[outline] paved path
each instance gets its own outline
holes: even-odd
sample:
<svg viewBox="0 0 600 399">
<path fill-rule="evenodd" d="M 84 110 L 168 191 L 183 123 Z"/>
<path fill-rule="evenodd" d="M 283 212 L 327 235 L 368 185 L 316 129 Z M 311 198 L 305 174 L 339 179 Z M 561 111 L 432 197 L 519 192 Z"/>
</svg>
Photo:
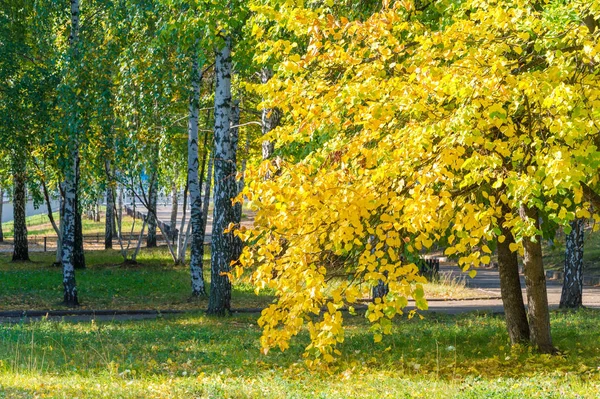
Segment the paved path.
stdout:
<svg viewBox="0 0 600 399">
<path fill-rule="evenodd" d="M 457 314 L 475 311 L 488 312 L 503 312 L 503 305 L 500 299 L 484 300 L 437 301 L 429 301 L 429 312 L 438 312 L 452 314 Z M 440 273 L 451 278 L 464 279 L 468 287 L 472 288 L 485 290 L 495 296 L 500 296 L 500 283 L 498 271 L 494 269 L 479 269 L 476 277 L 472 279 L 462 273 L 458 267 L 454 266 L 441 266 Z M 600 309 L 600 287 L 584 287 L 583 304 L 587 307 Z M 560 282 L 549 280 L 547 284 L 548 298 L 549 304 L 552 309 L 558 308 L 562 286 Z M 523 276 L 521 276 L 521 285 L 524 288 L 525 284 Z M 526 303 L 527 301 L 525 289 L 523 289 L 523 296 Z"/>
<path fill-rule="evenodd" d="M 482 312 L 503 313 L 503 306 L 500 298 L 500 287 L 498 271 L 494 269 L 479 269 L 476 277 L 472 279 L 467 276 L 455 266 L 442 266 L 439 271 L 446 279 L 464 279 L 468 287 L 482 290 L 482 295 L 494 297 L 494 299 L 456 300 L 429 300 L 429 310 L 420 312 L 426 314 L 432 312 L 450 314 L 458 314 L 472 312 Z M 88 321 L 92 319 L 106 321 L 121 321 L 154 319 L 160 316 L 155 313 L 141 313 L 139 314 L 109 314 L 89 315 L 81 314 L 69 316 L 58 315 L 49 317 L 50 320 L 62 320 L 74 322 Z M 600 287 L 584 287 L 583 305 L 589 308 L 600 309 Z M 561 283 L 551 280 L 547 282 L 548 299 L 551 309 L 559 308 L 561 290 Z M 23 317 L 4 317 L 0 316 L 0 323 L 24 321 Z M 43 318 L 38 315 L 26 318 L 27 322 Z M 414 309 L 414 302 L 410 301 L 407 310 Z M 175 315 L 164 314 L 159 317 L 171 317 Z M 524 279 L 521 275 L 521 285 L 525 287 Z M 260 308 L 255 310 L 243 310 L 244 312 L 253 311 L 259 312 Z M 526 302 L 526 294 L 523 288 L 523 295 Z"/>
</svg>

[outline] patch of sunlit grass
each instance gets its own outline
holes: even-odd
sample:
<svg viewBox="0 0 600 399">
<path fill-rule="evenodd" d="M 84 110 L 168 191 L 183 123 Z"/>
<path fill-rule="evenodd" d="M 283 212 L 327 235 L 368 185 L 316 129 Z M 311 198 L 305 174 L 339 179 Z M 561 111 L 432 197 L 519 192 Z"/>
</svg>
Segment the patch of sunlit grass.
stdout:
<svg viewBox="0 0 600 399">
<path fill-rule="evenodd" d="M 343 357 L 327 370 L 307 370 L 301 356 L 309 337 L 304 330 L 287 352 L 272 351 L 266 356 L 259 351 L 260 330 L 256 324 L 257 315 L 237 315 L 224 318 L 213 318 L 198 314 L 148 321 L 99 322 L 73 323 L 44 321 L 12 325 L 0 325 L 0 397 L 161 398 L 197 397 L 336 398 L 359 397 L 363 398 L 404 397 L 447 398 L 544 398 L 597 397 L 600 387 L 600 348 L 596 334 L 600 327 L 600 312 L 585 310 L 575 313 L 552 313 L 552 324 L 555 345 L 563 352 L 560 356 L 541 355 L 526 346 L 509 347 L 502 317 L 474 315 L 428 317 L 424 320 L 396 320 L 392 335 L 384 337 L 382 343 L 375 343 L 363 317 L 350 318 L 345 342 L 340 346 Z"/>
</svg>

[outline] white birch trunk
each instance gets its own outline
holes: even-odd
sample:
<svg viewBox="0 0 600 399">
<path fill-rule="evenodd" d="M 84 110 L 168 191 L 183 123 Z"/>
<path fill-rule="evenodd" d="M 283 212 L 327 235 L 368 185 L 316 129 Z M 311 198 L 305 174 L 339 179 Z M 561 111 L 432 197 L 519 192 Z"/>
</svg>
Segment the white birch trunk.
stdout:
<svg viewBox="0 0 600 399">
<path fill-rule="evenodd" d="M 157 208 L 158 186 L 158 179 L 156 178 L 151 180 L 151 184 L 149 188 L 148 208 L 147 221 L 148 226 L 147 245 L 148 248 L 155 247 L 157 246 L 157 225 L 158 223 L 156 214 Z"/>
<path fill-rule="evenodd" d="M 142 226 L 142 228 L 139 235 L 138 240 L 135 251 L 134 252 L 131 259 L 132 263 L 136 263 L 137 256 L 140 250 L 143 239 L 143 235 L 147 224 L 147 219 L 144 219 Z"/>
<path fill-rule="evenodd" d="M 560 308 L 578 308 L 582 306 L 583 283 L 583 264 L 584 242 L 584 234 L 585 220 L 580 218 L 571 222 L 572 231 L 566 236 L 566 244 L 564 272 L 564 276 L 560 302 Z"/>
<path fill-rule="evenodd" d="M 207 314 L 223 315 L 230 310 L 231 290 L 231 283 L 228 276 L 234 248 L 234 237 L 232 232 L 225 233 L 225 229 L 235 220 L 235 214 L 232 203 L 237 191 L 235 178 L 236 174 L 235 155 L 230 131 L 231 111 L 231 37 L 227 36 L 224 41 L 223 47 L 217 52 L 215 67 L 216 82 L 215 93 L 214 162 L 215 178 L 214 197 L 213 230 L 211 246 L 211 287 Z"/>
<path fill-rule="evenodd" d="M 114 192 L 113 188 L 112 181 L 110 181 L 110 173 L 106 188 L 106 201 L 105 224 L 105 236 L 104 245 L 105 249 L 112 249 L 113 234 L 114 228 L 113 224 L 114 222 Z M 110 167 L 110 164 L 107 160 L 107 171 Z"/>
<path fill-rule="evenodd" d="M 94 206 L 94 221 L 96 222 L 100 222 L 100 199 L 97 199 Z"/>
<path fill-rule="evenodd" d="M 120 232 L 122 229 L 123 203 L 124 199 L 123 186 L 119 185 L 118 189 L 118 193 L 117 214 L 117 227 Z"/>
<path fill-rule="evenodd" d="M 75 278 L 74 255 L 75 249 L 76 207 L 76 188 L 75 170 L 77 163 L 75 160 L 67 171 L 64 185 L 65 189 L 64 219 L 62 247 L 63 280 L 64 292 L 64 304 L 71 306 L 77 306 L 78 302 Z M 77 157 L 79 153 L 75 152 L 72 156 Z"/>
<path fill-rule="evenodd" d="M 171 237 L 175 238 L 175 233 L 177 225 L 178 205 L 178 187 L 175 181 L 174 183 L 173 181 L 171 189 L 171 208 L 170 223 Z M 174 178 L 177 179 L 177 173 Z"/>
<path fill-rule="evenodd" d="M 185 230 L 187 215 L 187 205 L 188 187 L 186 183 L 186 187 L 184 191 L 183 206 L 182 218 L 179 229 L 177 233 L 177 260 L 176 264 L 183 264 L 185 261 L 185 254 L 187 246 L 187 241 L 184 244 L 184 238 L 181 232 Z M 187 230 L 186 235 L 190 228 L 191 223 L 187 223 Z M 185 238 L 187 240 L 187 235 Z"/>
<path fill-rule="evenodd" d="M 64 223 L 62 257 L 63 271 L 64 303 L 69 306 L 78 306 L 78 301 L 73 256 L 75 248 L 75 220 L 77 209 L 76 199 L 77 185 L 77 172 L 79 152 L 78 145 L 78 116 L 75 94 L 73 92 L 70 100 L 68 116 L 69 152 L 69 164 L 66 169 L 64 186 L 65 193 Z M 77 51 L 79 36 L 79 26 L 80 0 L 71 0 L 71 31 L 69 39 L 71 56 L 73 59 L 71 64 L 71 68 L 76 68 Z"/>
<path fill-rule="evenodd" d="M 200 188 L 199 173 L 198 138 L 198 107 L 200 92 L 200 74 L 198 66 L 197 56 L 194 52 L 194 58 L 192 64 L 192 83 L 193 93 L 189 108 L 188 137 L 188 186 L 191 210 L 190 221 L 192 232 L 192 236 L 190 260 L 190 268 L 192 292 L 192 296 L 197 297 L 206 295 L 205 286 L 203 275 L 203 259 L 204 255 L 203 240 L 203 235 L 201 229 L 204 215 L 202 211 L 202 200 Z M 184 231 L 180 231 L 181 237 Z"/>
<path fill-rule="evenodd" d="M 210 198 L 211 188 L 213 176 L 214 152 L 211 152 L 209 157 L 206 178 L 205 185 L 203 210 L 203 214 L 207 216 L 203 218 L 202 230 L 203 237 L 206 237 L 206 228 L 210 202 Z"/>
<path fill-rule="evenodd" d="M 180 255 L 179 253 L 179 264 L 184 264 L 186 260 L 186 251 L 189 244 L 189 240 L 191 235 L 191 223 L 187 223 L 186 231 L 185 233 L 185 237 L 182 243 Z"/>
</svg>

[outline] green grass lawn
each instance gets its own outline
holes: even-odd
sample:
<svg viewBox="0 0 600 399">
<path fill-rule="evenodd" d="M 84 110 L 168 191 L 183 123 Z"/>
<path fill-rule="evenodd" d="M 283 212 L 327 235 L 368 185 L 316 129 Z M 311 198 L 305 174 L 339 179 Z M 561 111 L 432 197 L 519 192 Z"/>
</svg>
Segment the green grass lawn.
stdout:
<svg viewBox="0 0 600 399">
<path fill-rule="evenodd" d="M 137 257 L 138 265 L 124 265 L 123 260 L 118 250 L 85 251 L 87 269 L 75 271 L 81 309 L 161 309 L 191 310 L 204 309 L 207 304 L 206 299 L 190 300 L 191 287 L 188 266 L 175 266 L 165 246 L 152 249 L 143 248 Z M 30 255 L 32 262 L 18 263 L 11 262 L 11 253 L 0 253 L 0 310 L 36 310 L 65 309 L 61 302 L 63 293 L 62 280 L 62 268 L 52 267 L 55 257 L 53 252 L 42 253 L 33 251 Z M 465 282 L 443 281 L 439 283 L 428 283 L 423 285 L 427 298 L 457 299 L 456 298 L 482 297 L 482 291 L 465 288 Z M 274 297 L 265 293 L 257 297 L 251 284 L 243 280 L 233 285 L 232 304 L 233 308 L 263 308 L 272 302 Z M 204 275 L 207 285 L 210 281 L 209 247 L 206 249 Z M 363 289 L 366 299 L 370 294 L 366 285 Z"/>
<path fill-rule="evenodd" d="M 54 232 L 52 228 L 47 214 L 41 214 L 37 215 L 30 216 L 26 218 L 26 224 L 29 230 L 35 231 L 39 226 L 45 226 L 45 229 L 50 228 L 50 231 Z M 14 221 L 2 223 L 2 229 L 3 233 L 6 238 L 12 238 L 14 234 Z M 57 222 L 58 221 L 59 213 L 54 211 L 53 216 Z"/>
<path fill-rule="evenodd" d="M 396 320 L 392 334 L 376 344 L 360 316 L 350 319 L 345 341 L 340 348 L 344 356 L 329 369 L 309 371 L 304 365 L 302 354 L 309 337 L 303 332 L 287 352 L 272 351 L 265 356 L 260 352 L 258 339 L 260 334 L 255 315 L 237 315 L 219 319 L 193 314 L 151 321 L 95 322 L 76 323 L 43 321 L 12 325 L 0 324 L 0 398 L 76 397 L 81 398 L 322 398 L 411 398 L 596 398 L 600 391 L 600 312 L 585 310 L 576 313 L 552 313 L 552 324 L 555 344 L 564 352 L 561 356 L 538 355 L 526 347 L 510 348 L 503 319 L 497 316 L 473 315 L 428 317 L 423 320 Z"/>
<path fill-rule="evenodd" d="M 76 271 L 76 280 L 82 309 L 183 309 L 190 310 L 205 309 L 206 299 L 190 301 L 190 284 L 189 269 L 185 266 L 174 266 L 166 248 L 160 247 L 153 249 L 143 249 L 138 256 L 139 265 L 123 265 L 123 260 L 118 250 L 86 251 L 86 259 L 87 269 Z M 62 296 L 62 269 L 51 266 L 54 261 L 54 253 L 31 253 L 32 262 L 22 263 L 11 263 L 11 253 L 0 253 L 0 310 L 57 309 L 65 308 L 60 303 Z M 234 286 L 233 295 L 234 307 L 264 307 L 273 300 L 271 296 L 256 296 L 250 284 L 239 283 Z M 208 264 L 205 268 L 205 279 L 210 282 L 210 272 Z M 209 260 L 208 253 L 204 260 Z"/>
<path fill-rule="evenodd" d="M 70 323 L 44 320 L 0 325 L 0 398 L 100 398 L 285 398 L 342 398 L 357 397 L 380 398 L 530 398 L 598 397 L 600 390 L 600 311 L 586 310 L 575 313 L 552 313 L 553 342 L 563 353 L 559 356 L 539 355 L 526 346 L 510 347 L 502 317 L 487 315 L 446 316 L 427 314 L 424 320 L 403 318 L 395 320 L 393 334 L 375 344 L 364 316 L 344 314 L 347 326 L 345 342 L 339 348 L 344 355 L 329 369 L 309 370 L 304 364 L 303 352 L 309 336 L 304 330 L 287 352 L 272 351 L 265 355 L 259 349 L 260 330 L 257 324 L 258 314 L 237 314 L 223 318 L 206 317 L 201 310 L 206 308 L 206 300 L 189 301 L 190 284 L 188 267 L 174 266 L 165 248 L 142 249 L 137 266 L 124 266 L 118 251 L 86 251 L 88 269 L 76 273 L 82 307 L 90 309 L 184 309 L 191 313 L 155 320 Z M 30 263 L 11 263 L 9 254 L 0 254 L 0 309 L 59 309 L 62 296 L 61 270 L 50 266 L 54 259 L 53 253 L 33 253 Z M 250 284 L 242 282 L 234 284 L 232 304 L 234 308 L 262 308 L 274 299 L 269 295 L 255 296 Z M 443 297 L 459 295 L 465 288 L 461 284 L 448 283 L 425 292 Z"/>
</svg>

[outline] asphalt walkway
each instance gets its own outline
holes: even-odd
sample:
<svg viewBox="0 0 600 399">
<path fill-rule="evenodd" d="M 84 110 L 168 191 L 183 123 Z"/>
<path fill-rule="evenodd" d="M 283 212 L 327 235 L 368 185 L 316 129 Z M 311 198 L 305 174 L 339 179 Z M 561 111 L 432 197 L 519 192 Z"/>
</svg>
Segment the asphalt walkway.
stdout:
<svg viewBox="0 0 600 399">
<path fill-rule="evenodd" d="M 475 278 L 471 279 L 456 266 L 441 266 L 440 273 L 448 278 L 459 279 L 465 279 L 467 287 L 482 290 L 497 298 L 497 299 L 460 300 L 444 301 L 429 301 L 429 310 L 426 312 L 434 312 L 452 314 L 456 314 L 476 311 L 483 312 L 503 313 L 503 306 L 500 298 L 500 283 L 498 271 L 495 269 L 479 269 Z M 560 299 L 562 286 L 561 282 L 550 280 L 547 281 L 548 302 L 551 309 L 557 309 L 560 302 Z M 583 300 L 583 305 L 587 307 L 600 309 L 600 287 L 584 287 Z M 524 277 L 521 275 L 521 285 L 523 288 L 523 296 L 526 304 L 527 300 Z"/>
<path fill-rule="evenodd" d="M 488 299 L 440 300 L 431 299 L 428 303 L 429 307 L 428 311 L 420 311 L 424 314 L 431 313 L 458 314 L 472 312 L 503 313 L 503 306 L 500 297 L 500 287 L 498 270 L 492 269 L 479 269 L 475 278 L 471 279 L 463 273 L 455 266 L 441 266 L 440 271 L 442 278 L 464 280 L 469 288 L 481 290 L 482 296 L 492 298 Z M 46 315 L 44 311 L 35 311 L 24 314 L 20 312 L 0 312 L 0 323 L 12 323 L 39 320 L 45 318 L 51 320 L 62 320 L 74 322 L 81 322 L 93 319 L 99 321 L 118 321 L 143 320 L 174 316 L 183 312 L 170 310 L 158 311 L 141 310 L 137 311 L 122 311 L 102 310 L 96 311 L 74 310 L 72 311 L 54 311 Z M 583 305 L 589 308 L 600 309 L 600 287 L 584 287 Z M 547 280 L 548 301 L 551 309 L 558 308 L 562 287 L 560 282 Z M 243 313 L 260 312 L 260 309 L 239 309 L 238 311 Z M 521 276 L 524 300 L 527 301 L 524 278 Z M 415 309 L 414 302 L 410 300 L 407 310 Z"/>
</svg>

